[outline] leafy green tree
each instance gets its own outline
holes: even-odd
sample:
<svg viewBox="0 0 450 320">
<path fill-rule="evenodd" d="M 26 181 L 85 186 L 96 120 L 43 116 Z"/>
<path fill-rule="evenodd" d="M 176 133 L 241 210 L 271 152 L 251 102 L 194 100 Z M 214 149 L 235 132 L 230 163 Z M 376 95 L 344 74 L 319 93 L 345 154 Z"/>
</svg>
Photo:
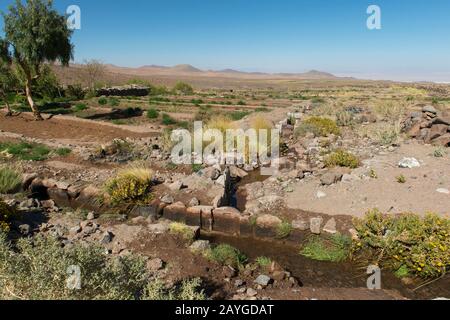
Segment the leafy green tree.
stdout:
<svg viewBox="0 0 450 320">
<path fill-rule="evenodd" d="M 17 89 L 18 85 L 18 80 L 14 71 L 12 67 L 12 58 L 9 54 L 6 42 L 0 38 L 0 97 L 4 102 L 6 106 L 7 112 L 6 116 L 11 116 L 12 112 L 9 103 L 9 94 Z"/>
<path fill-rule="evenodd" d="M 40 77 L 44 66 L 49 63 L 60 62 L 63 66 L 67 66 L 73 57 L 73 46 L 70 40 L 72 33 L 67 24 L 66 17 L 58 13 L 53 7 L 53 2 L 50 0 L 27 0 L 24 5 L 21 0 L 16 0 L 15 5 L 9 6 L 9 13 L 2 13 L 4 20 L 4 25 L 5 39 L 8 44 L 8 50 L 12 53 L 13 61 L 22 75 L 27 99 L 36 120 L 41 120 L 43 119 L 36 104 L 33 99 L 32 86 L 33 82 Z"/>
</svg>

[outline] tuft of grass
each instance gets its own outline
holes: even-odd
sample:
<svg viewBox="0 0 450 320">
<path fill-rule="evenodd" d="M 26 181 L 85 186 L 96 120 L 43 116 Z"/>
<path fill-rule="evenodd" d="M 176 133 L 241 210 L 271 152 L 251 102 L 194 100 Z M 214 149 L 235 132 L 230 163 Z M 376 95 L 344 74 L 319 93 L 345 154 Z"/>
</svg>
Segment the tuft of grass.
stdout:
<svg viewBox="0 0 450 320">
<path fill-rule="evenodd" d="M 265 268 L 271 265 L 272 264 L 272 260 L 269 258 L 264 256 L 260 256 L 255 259 L 256 264 L 262 268 Z"/>
<path fill-rule="evenodd" d="M 221 244 L 211 249 L 207 253 L 207 258 L 211 260 L 219 263 L 223 265 L 228 265 L 234 267 L 240 267 L 244 265 L 247 261 L 247 257 L 243 254 L 237 249 L 229 245 L 225 244 Z"/>
<path fill-rule="evenodd" d="M 276 238 L 280 239 L 284 239 L 288 237 L 291 233 L 293 229 L 292 225 L 290 222 L 284 221 L 276 227 Z"/>
<path fill-rule="evenodd" d="M 10 223 L 13 218 L 17 213 L 15 209 L 15 208 L 12 207 L 8 205 L 2 200 L 0 198 L 0 240 L 1 242 L 1 237 L 3 232 L 8 232 L 10 229 Z M 0 270 L 1 272 L 1 267 Z M 0 283 L 1 285 L 1 280 Z M 1 293 L 0 296 L 1 298 Z"/>
<path fill-rule="evenodd" d="M 193 229 L 186 225 L 187 224 L 176 222 L 172 222 L 169 226 L 170 233 L 172 234 L 181 236 L 185 241 L 192 242 L 195 238 L 196 234 L 195 236 Z"/>
<path fill-rule="evenodd" d="M 19 170 L 9 166 L 0 166 L 0 193 L 2 194 L 6 194 L 16 192 L 19 190 L 22 183 L 22 175 L 20 171 Z"/>
<path fill-rule="evenodd" d="M 104 97 L 102 97 L 98 99 L 98 104 L 101 105 L 106 105 L 108 104 L 108 100 Z"/>
<path fill-rule="evenodd" d="M 328 156 L 325 160 L 325 165 L 328 167 L 337 167 L 335 166 L 343 167 L 347 167 L 353 169 L 359 167 L 360 163 L 360 162 L 359 158 L 352 154 L 346 151 L 342 150 L 337 150 Z"/>
<path fill-rule="evenodd" d="M 146 114 L 148 119 L 157 119 L 159 116 L 159 111 L 153 108 L 149 109 L 148 109 Z"/>
<path fill-rule="evenodd" d="M 51 150 L 44 145 L 40 144 L 23 142 L 17 143 L 11 143 L 7 142 L 5 143 L 0 143 L 0 152 L 2 152 L 17 158 L 21 160 L 28 161 L 41 161 L 46 160 Z"/>
<path fill-rule="evenodd" d="M 59 148 L 55 150 L 55 153 L 59 156 L 69 156 L 67 155 L 71 154 L 72 150 L 69 148 Z"/>
<path fill-rule="evenodd" d="M 311 237 L 307 243 L 303 247 L 300 253 L 304 256 L 311 259 L 321 261 L 340 262 L 346 260 L 349 256 L 352 241 L 349 237 L 339 234 L 335 234 L 326 239 L 319 236 L 315 236 Z"/>
<path fill-rule="evenodd" d="M 403 175 L 398 176 L 396 177 L 396 181 L 401 184 L 402 184 L 406 183 L 407 180 L 405 176 Z"/>
<path fill-rule="evenodd" d="M 87 105 L 83 103 L 80 103 L 74 106 L 74 111 L 76 112 L 80 112 L 88 109 L 88 106 Z"/>
<path fill-rule="evenodd" d="M 234 111 L 229 114 L 231 118 L 233 121 L 237 121 L 242 119 L 246 117 L 246 116 L 250 114 L 250 112 L 246 111 Z"/>
<path fill-rule="evenodd" d="M 173 125 L 174 125 L 178 122 L 169 115 L 165 113 L 162 116 L 162 121 L 163 125 L 168 125 L 166 126 Z"/>
<path fill-rule="evenodd" d="M 447 151 L 442 147 L 438 147 L 438 148 L 434 150 L 433 155 L 433 156 L 437 158 L 440 158 L 444 157 L 447 153 Z"/>
<path fill-rule="evenodd" d="M 404 278 L 410 276 L 410 273 L 408 267 L 406 265 L 402 265 L 401 267 L 397 269 L 394 273 L 396 277 L 400 278 Z"/>
</svg>

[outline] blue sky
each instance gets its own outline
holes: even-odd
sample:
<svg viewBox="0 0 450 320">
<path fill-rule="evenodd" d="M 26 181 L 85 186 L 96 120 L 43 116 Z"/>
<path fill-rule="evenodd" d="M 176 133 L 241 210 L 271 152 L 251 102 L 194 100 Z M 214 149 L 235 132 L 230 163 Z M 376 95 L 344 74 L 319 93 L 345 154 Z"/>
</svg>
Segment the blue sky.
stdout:
<svg viewBox="0 0 450 320">
<path fill-rule="evenodd" d="M 191 64 L 202 69 L 219 69 L 230 68 L 248 71 L 281 72 L 300 72 L 312 69 L 327 71 L 335 74 L 378 79 L 450 81 L 450 0 L 291 0 L 170 0 L 166 1 L 146 0 L 54 0 L 56 8 L 63 13 L 69 5 L 75 4 L 81 8 L 82 29 L 74 32 L 75 61 L 93 58 L 123 66 Z M 366 10 L 370 4 L 380 5 L 382 15 L 382 30 L 368 30 L 366 26 L 367 15 Z M 5 10 L 12 0 L 0 0 L 0 10 Z"/>
</svg>

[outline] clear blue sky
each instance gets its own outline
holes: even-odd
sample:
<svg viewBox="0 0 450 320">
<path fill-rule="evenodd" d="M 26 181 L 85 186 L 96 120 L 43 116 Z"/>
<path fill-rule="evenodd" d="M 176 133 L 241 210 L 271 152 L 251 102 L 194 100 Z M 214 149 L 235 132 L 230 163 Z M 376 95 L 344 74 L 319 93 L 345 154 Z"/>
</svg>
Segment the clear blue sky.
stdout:
<svg viewBox="0 0 450 320">
<path fill-rule="evenodd" d="M 141 0 L 54 0 L 55 7 L 63 13 L 68 5 L 75 4 L 81 7 L 82 29 L 75 32 L 73 39 L 75 46 L 75 61 L 94 58 L 122 66 L 137 66 L 149 64 L 172 65 L 187 63 L 203 69 L 218 69 L 231 68 L 249 71 L 282 72 L 298 72 L 314 69 L 326 71 L 341 75 L 350 75 L 365 78 L 380 78 L 406 80 L 423 80 L 450 81 L 450 0 L 291 0 L 173 0 L 167 1 Z M 369 4 L 380 5 L 382 12 L 382 29 L 369 31 L 366 26 L 367 15 L 366 10 Z M 13 0 L 0 0 L 0 10 L 4 10 Z"/>
</svg>

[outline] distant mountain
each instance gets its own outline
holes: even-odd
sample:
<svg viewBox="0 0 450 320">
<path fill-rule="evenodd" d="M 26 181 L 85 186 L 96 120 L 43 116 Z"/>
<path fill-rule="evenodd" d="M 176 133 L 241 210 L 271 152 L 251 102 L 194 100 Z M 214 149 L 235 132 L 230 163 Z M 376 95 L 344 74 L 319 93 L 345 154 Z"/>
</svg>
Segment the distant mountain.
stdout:
<svg viewBox="0 0 450 320">
<path fill-rule="evenodd" d="M 130 68 L 111 65 L 106 65 L 109 70 L 116 73 L 140 76 L 165 75 L 169 76 L 184 75 L 208 77 L 244 78 L 249 79 L 341 79 L 333 75 L 333 74 L 316 70 L 312 70 L 304 73 L 276 73 L 250 72 L 241 71 L 231 68 L 220 70 L 209 70 L 205 71 L 197 68 L 189 64 L 181 64 L 172 67 L 156 65 L 145 65 L 138 68 Z"/>
</svg>

